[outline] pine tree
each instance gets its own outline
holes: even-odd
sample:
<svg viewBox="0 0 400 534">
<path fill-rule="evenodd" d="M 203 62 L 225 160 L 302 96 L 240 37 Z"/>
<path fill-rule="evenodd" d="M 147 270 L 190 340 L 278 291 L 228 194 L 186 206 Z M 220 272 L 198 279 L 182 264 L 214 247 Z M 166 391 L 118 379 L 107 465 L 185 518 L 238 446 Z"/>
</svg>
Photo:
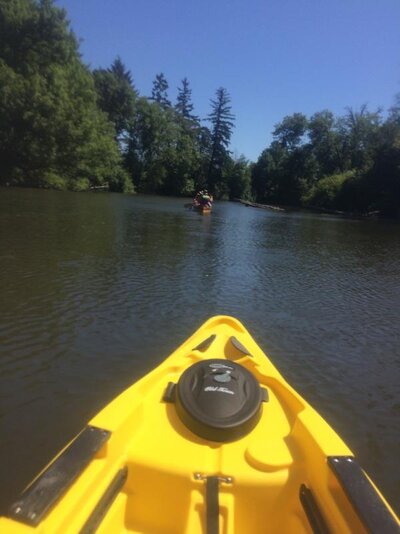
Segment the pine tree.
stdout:
<svg viewBox="0 0 400 534">
<path fill-rule="evenodd" d="M 158 103 L 161 107 L 166 108 L 171 106 L 171 102 L 168 99 L 168 93 L 167 93 L 169 86 L 167 81 L 163 73 L 159 73 L 161 74 L 157 74 L 155 79 L 153 82 L 152 95 L 150 99 Z"/>
<path fill-rule="evenodd" d="M 198 121 L 198 117 L 192 114 L 194 107 L 191 98 L 192 91 L 189 87 L 189 83 L 186 77 L 182 81 L 182 86 L 178 88 L 177 102 L 176 103 L 175 108 L 178 114 L 185 119 L 193 121 Z"/>
<path fill-rule="evenodd" d="M 136 93 L 136 90 L 134 86 L 132 77 L 131 72 L 127 70 L 120 57 L 117 56 L 112 65 L 108 70 L 111 73 L 116 76 L 119 80 L 123 80 L 127 82 L 132 88 Z"/>
<path fill-rule="evenodd" d="M 208 169 L 208 182 L 209 188 L 213 191 L 221 188 L 223 180 L 223 168 L 229 157 L 229 151 L 228 149 L 234 125 L 235 116 L 231 113 L 230 96 L 225 88 L 220 87 L 216 92 L 216 100 L 211 99 L 212 110 L 207 119 L 212 123 L 211 137 L 211 151 Z"/>
</svg>

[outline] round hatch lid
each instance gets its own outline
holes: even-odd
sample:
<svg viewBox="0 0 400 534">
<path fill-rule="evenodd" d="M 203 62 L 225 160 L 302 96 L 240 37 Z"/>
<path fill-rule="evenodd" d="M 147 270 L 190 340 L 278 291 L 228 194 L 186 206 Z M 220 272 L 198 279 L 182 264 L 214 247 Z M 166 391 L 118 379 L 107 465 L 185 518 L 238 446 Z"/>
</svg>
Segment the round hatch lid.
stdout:
<svg viewBox="0 0 400 534">
<path fill-rule="evenodd" d="M 245 368 L 237 363 L 222 359 L 211 359 L 198 362 L 189 367 L 181 376 L 176 387 L 176 409 L 181 420 L 191 431 L 202 438 L 214 441 L 232 441 L 243 436 L 252 430 L 259 421 L 262 411 L 263 392 L 255 377 Z"/>
</svg>

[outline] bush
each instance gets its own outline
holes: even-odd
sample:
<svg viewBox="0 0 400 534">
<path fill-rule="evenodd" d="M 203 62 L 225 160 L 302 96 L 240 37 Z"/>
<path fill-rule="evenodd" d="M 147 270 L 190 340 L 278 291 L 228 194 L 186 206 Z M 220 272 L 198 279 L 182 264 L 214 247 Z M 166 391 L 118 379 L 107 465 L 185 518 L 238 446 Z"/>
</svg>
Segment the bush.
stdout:
<svg viewBox="0 0 400 534">
<path fill-rule="evenodd" d="M 128 174 L 124 169 L 118 168 L 115 172 L 113 176 L 109 178 L 109 190 L 115 192 L 133 193 L 135 192 L 133 184 Z"/>
<path fill-rule="evenodd" d="M 41 182 L 41 187 L 46 189 L 67 190 L 67 185 L 66 180 L 54 172 L 48 171 L 43 176 Z"/>
<path fill-rule="evenodd" d="M 70 183 L 69 188 L 70 190 L 78 192 L 85 191 L 89 190 L 90 184 L 89 180 L 86 178 L 81 178 L 79 179 L 71 180 Z"/>
<path fill-rule="evenodd" d="M 328 176 L 318 181 L 302 198 L 302 203 L 306 206 L 333 209 L 339 209 L 343 208 L 343 203 L 346 204 L 343 192 L 347 189 L 344 185 L 348 182 L 353 182 L 355 179 L 355 171 L 348 171 L 343 173 Z M 350 189 L 354 189 L 351 186 Z"/>
</svg>

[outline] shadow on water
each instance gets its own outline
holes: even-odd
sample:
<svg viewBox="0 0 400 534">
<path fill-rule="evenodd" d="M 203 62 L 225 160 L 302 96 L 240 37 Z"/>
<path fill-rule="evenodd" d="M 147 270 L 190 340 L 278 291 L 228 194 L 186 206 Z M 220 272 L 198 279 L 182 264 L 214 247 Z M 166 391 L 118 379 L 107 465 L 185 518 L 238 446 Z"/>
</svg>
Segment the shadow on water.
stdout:
<svg viewBox="0 0 400 534">
<path fill-rule="evenodd" d="M 400 226 L 390 222 L 345 220 L 327 216 L 294 213 L 284 214 L 254 209 L 230 203 L 216 203 L 212 215 L 205 217 L 184 208 L 184 200 L 107 194 L 80 194 L 22 190 L 2 190 L 0 194 L 0 385 L 0 504 L 2 508 L 99 409 L 118 393 L 156 365 L 212 314 L 230 314 L 243 321 L 291 384 L 326 417 L 348 443 L 392 504 L 399 502 L 399 471 L 397 466 L 399 401 L 400 249 Z"/>
</svg>

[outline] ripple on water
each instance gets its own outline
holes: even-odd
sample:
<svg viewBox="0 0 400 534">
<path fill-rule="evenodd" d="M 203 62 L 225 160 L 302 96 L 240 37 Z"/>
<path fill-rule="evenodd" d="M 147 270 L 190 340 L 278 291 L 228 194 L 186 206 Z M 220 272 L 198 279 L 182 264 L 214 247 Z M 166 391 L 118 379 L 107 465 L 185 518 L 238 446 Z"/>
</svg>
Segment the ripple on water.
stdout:
<svg viewBox="0 0 400 534">
<path fill-rule="evenodd" d="M 209 316 L 220 313 L 233 315 L 242 320 L 290 383 L 326 417 L 356 452 L 392 502 L 398 501 L 397 431 L 392 419 L 398 414 L 400 295 L 400 243 L 398 226 L 367 222 L 363 223 L 307 215 L 272 213 L 228 203 L 217 203 L 210 218 L 184 210 L 182 200 L 99 195 L 77 195 L 16 191 L 14 198 L 7 190 L 0 198 L 0 228 L 6 217 L 8 232 L 0 234 L 0 249 L 6 251 L 0 262 L 0 431 L 9 438 L 0 443 L 0 457 L 9 459 L 1 468 L 4 489 L 0 489 L 0 504 L 16 491 L 108 400 L 163 359 Z M 12 469 L 13 459 L 22 467 L 19 474 Z M 29 212 L 29 218 L 16 216 L 21 213 Z M 30 443 L 30 453 L 26 454 L 26 441 Z"/>
</svg>

